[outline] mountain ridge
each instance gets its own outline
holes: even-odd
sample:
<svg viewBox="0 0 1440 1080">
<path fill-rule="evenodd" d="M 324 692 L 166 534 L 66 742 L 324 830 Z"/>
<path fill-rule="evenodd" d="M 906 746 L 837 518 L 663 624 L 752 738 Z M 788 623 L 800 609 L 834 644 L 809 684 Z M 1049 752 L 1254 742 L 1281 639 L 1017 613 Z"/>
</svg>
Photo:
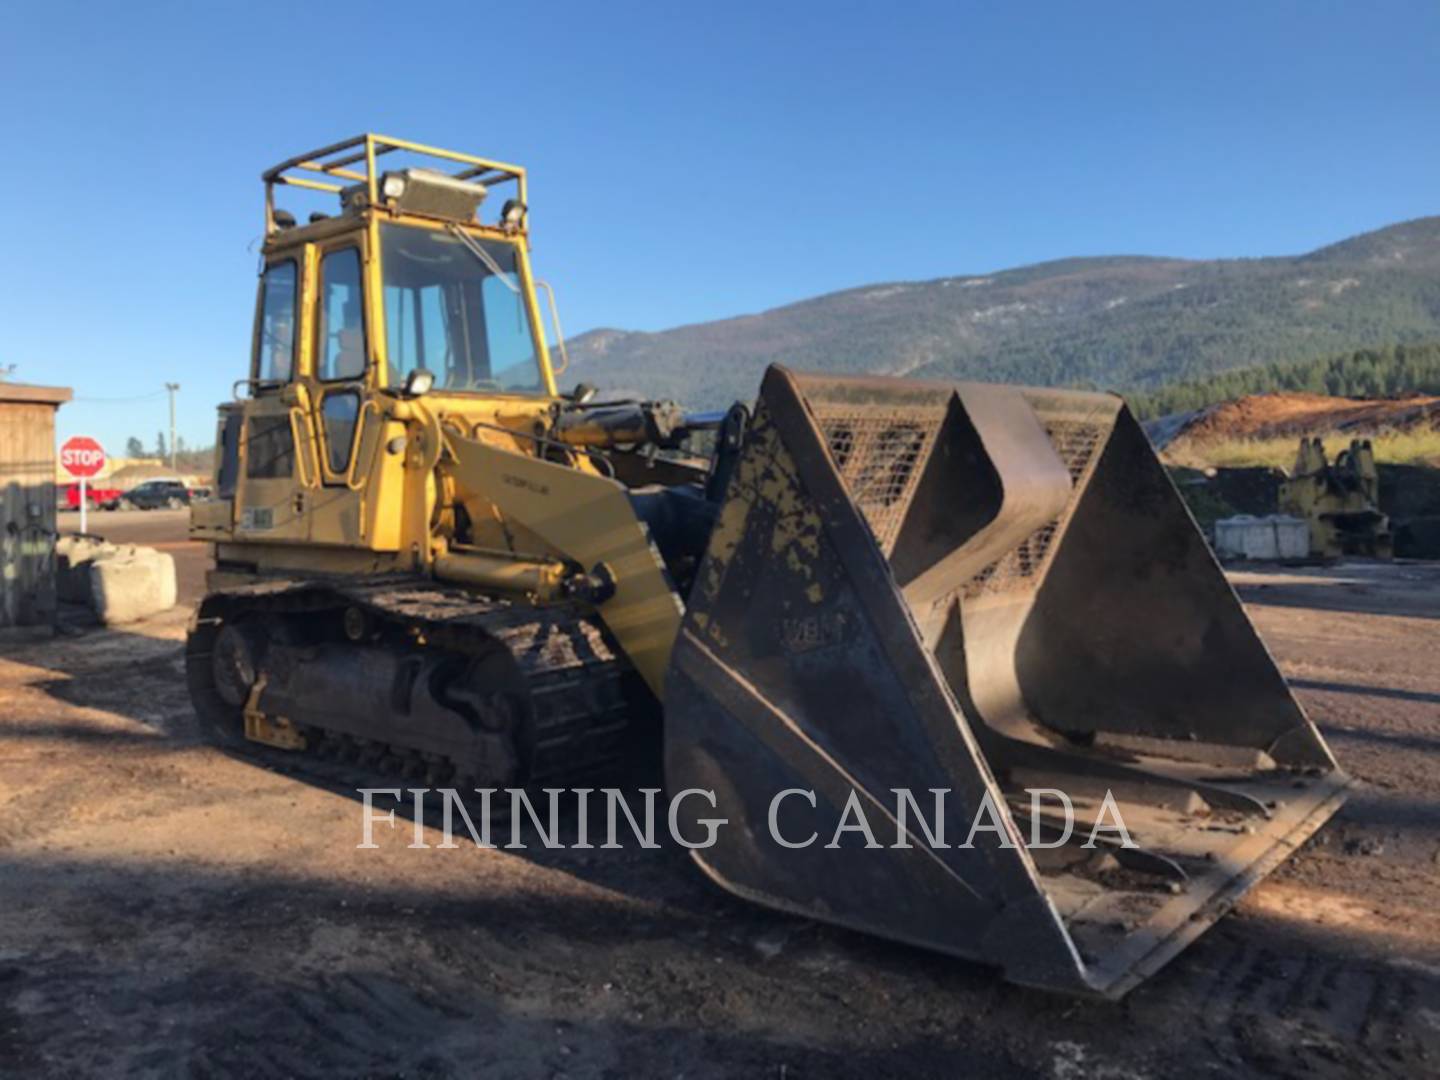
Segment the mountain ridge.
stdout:
<svg viewBox="0 0 1440 1080">
<path fill-rule="evenodd" d="M 1151 255 L 1075 256 L 984 273 L 856 286 L 758 311 L 651 332 L 599 327 L 567 340 L 572 376 L 611 391 L 674 398 L 690 406 L 710 407 L 753 396 L 765 366 L 776 361 L 806 370 L 1092 386 L 1134 391 L 1277 361 L 1302 359 L 1377 344 L 1440 338 L 1440 218 L 1426 216 L 1353 236 L 1299 255 L 1207 260 Z"/>
</svg>

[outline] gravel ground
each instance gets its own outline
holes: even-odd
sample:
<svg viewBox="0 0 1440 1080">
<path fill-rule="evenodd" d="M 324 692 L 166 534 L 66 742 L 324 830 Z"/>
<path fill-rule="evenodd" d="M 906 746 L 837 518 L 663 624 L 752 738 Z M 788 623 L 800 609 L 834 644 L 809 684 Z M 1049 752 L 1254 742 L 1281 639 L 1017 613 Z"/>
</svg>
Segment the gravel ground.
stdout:
<svg viewBox="0 0 1440 1080">
<path fill-rule="evenodd" d="M 1120 1004 L 1076 1002 L 1005 985 L 979 967 L 752 908 L 711 887 L 677 849 L 608 851 L 409 850 L 407 830 L 378 830 L 378 850 L 359 850 L 360 805 L 344 792 L 229 757 L 197 741 L 180 673 L 184 609 L 124 632 L 89 631 L 0 650 L 0 1076 L 74 1076 L 901 1077 L 1000 1076 L 1091 1077 L 1440 1075 L 1440 566 L 1349 566 L 1233 576 L 1265 638 L 1342 762 L 1364 785 L 1331 824 L 1180 958 Z M 204 555 L 165 514 L 92 518 L 110 538 L 174 544 L 186 598 L 194 600 Z"/>
</svg>

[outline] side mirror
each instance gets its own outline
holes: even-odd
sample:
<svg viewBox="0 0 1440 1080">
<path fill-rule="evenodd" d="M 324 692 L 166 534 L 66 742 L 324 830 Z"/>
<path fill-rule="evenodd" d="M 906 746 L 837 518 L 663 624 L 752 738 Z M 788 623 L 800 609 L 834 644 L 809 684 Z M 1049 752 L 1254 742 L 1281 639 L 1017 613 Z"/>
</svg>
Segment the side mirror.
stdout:
<svg viewBox="0 0 1440 1080">
<path fill-rule="evenodd" d="M 403 391 L 405 397 L 410 398 L 420 397 L 430 392 L 434 383 L 434 373 L 422 368 L 418 368 L 409 372 L 405 380 Z"/>
</svg>

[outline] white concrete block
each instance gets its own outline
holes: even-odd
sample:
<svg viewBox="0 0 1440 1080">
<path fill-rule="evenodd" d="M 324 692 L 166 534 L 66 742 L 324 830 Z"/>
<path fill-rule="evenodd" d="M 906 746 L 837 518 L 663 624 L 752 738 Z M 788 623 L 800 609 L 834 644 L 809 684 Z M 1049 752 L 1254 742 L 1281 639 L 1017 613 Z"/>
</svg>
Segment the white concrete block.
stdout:
<svg viewBox="0 0 1440 1080">
<path fill-rule="evenodd" d="M 1271 515 L 1263 518 L 1245 515 L 1218 520 L 1215 525 L 1216 551 L 1223 558 L 1237 558 L 1268 561 L 1305 559 L 1309 552 L 1309 527 L 1303 519 L 1282 515 Z"/>
<path fill-rule="evenodd" d="M 97 617 L 108 627 L 136 621 L 173 608 L 177 599 L 177 583 L 174 559 L 171 555 L 148 548 L 130 548 L 93 561 L 88 566 L 90 591 L 89 602 Z"/>
<path fill-rule="evenodd" d="M 62 602 L 90 605 L 89 565 L 97 559 L 112 557 L 118 550 L 115 545 L 89 537 L 63 536 L 56 541 L 57 592 Z"/>
</svg>

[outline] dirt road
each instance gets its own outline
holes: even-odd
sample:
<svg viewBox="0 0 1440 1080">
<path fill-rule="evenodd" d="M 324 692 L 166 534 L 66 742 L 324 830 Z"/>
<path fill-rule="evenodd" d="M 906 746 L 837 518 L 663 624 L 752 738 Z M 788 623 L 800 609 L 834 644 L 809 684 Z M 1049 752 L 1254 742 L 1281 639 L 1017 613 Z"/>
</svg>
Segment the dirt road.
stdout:
<svg viewBox="0 0 1440 1080">
<path fill-rule="evenodd" d="M 183 610 L 135 628 L 0 649 L 0 1076 L 115 1076 L 858 1077 L 1043 1076 L 1064 1080 L 1148 1077 L 1440 1075 L 1440 567 L 1352 567 L 1235 578 L 1265 637 L 1344 764 L 1365 783 L 1334 823 L 1166 970 L 1119 1005 L 1077 1002 L 1003 985 L 981 968 L 752 908 L 712 888 L 679 851 L 409 850 L 409 831 L 378 830 L 379 850 L 359 850 L 361 807 L 347 794 L 230 758 L 197 742 L 180 673 Z M 151 514 L 113 524 L 154 537 L 175 526 Z"/>
</svg>

